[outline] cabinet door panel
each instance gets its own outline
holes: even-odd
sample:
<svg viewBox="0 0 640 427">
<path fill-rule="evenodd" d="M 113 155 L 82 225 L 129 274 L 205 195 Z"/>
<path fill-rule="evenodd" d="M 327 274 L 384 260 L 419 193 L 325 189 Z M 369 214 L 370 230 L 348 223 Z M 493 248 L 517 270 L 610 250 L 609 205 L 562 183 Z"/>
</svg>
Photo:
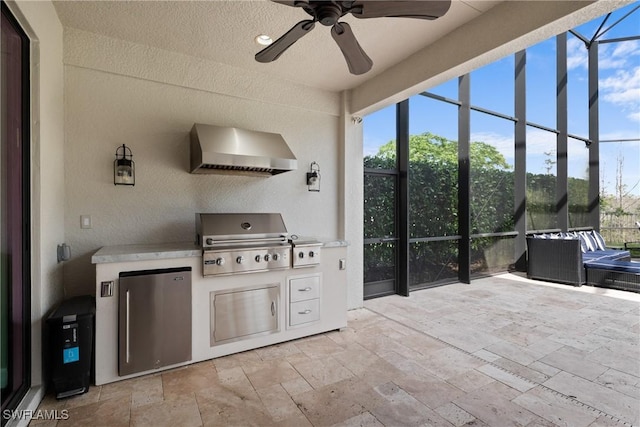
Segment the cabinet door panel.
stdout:
<svg viewBox="0 0 640 427">
<path fill-rule="evenodd" d="M 268 287 L 242 291 L 219 293 L 212 293 L 211 300 L 211 326 L 212 330 L 211 345 L 242 339 L 258 334 L 274 332 L 278 331 L 278 312 L 279 286 L 275 285 Z"/>
<path fill-rule="evenodd" d="M 134 272 L 121 273 L 119 281 L 119 362 L 118 371 L 121 376 L 144 371 L 191 360 L 191 271 L 165 272 L 161 270 L 154 274 L 142 274 L 138 275 Z"/>
</svg>

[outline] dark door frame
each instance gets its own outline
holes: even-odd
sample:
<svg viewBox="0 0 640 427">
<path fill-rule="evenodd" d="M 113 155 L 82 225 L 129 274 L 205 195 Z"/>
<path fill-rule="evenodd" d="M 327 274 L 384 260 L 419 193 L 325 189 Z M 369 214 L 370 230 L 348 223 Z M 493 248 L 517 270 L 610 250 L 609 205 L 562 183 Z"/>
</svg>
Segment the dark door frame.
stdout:
<svg viewBox="0 0 640 427">
<path fill-rule="evenodd" d="M 15 167 L 19 182 L 15 183 L 15 192 L 9 198 L 7 205 L 14 209 L 13 218 L 7 227 L 18 235 L 11 240 L 15 243 L 14 248 L 21 258 L 14 263 L 13 267 L 22 270 L 10 275 L 6 297 L 8 301 L 8 319 L 10 323 L 8 330 L 9 355 L 8 366 L 8 390 L 2 390 L 2 411 L 16 408 L 31 386 L 31 238 L 30 227 L 31 223 L 30 158 L 30 135 L 29 131 L 30 115 L 30 88 L 29 84 L 30 56 L 30 40 L 3 0 L 1 6 L 3 24 L 20 39 L 18 64 L 14 64 L 16 72 L 11 74 L 6 66 L 6 77 L 16 79 L 7 82 L 6 88 L 16 89 L 16 94 L 11 96 L 5 91 L 3 95 L 14 99 L 14 103 L 7 102 L 4 114 L 11 116 L 13 121 L 18 122 L 18 127 L 12 130 L 4 129 L 3 142 L 16 141 L 18 146 L 9 152 L 9 146 L 2 148 L 8 158 L 2 162 L 11 161 L 11 156 L 16 157 L 10 166 Z M 2 416 L 1 421 L 4 426 L 10 420 Z"/>
</svg>

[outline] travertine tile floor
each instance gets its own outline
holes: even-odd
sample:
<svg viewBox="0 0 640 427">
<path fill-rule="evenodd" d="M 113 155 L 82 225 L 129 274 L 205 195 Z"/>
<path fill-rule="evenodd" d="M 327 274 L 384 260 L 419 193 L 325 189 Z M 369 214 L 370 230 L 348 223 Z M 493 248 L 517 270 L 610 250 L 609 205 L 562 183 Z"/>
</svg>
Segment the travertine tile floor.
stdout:
<svg viewBox="0 0 640 427">
<path fill-rule="evenodd" d="M 92 388 L 87 394 L 59 402 L 47 395 L 40 409 L 68 409 L 69 420 L 58 421 L 58 426 L 228 426 L 327 426 L 331 425 L 354 426 L 597 426 L 640 425 L 640 294 L 585 287 L 579 288 L 533 282 L 515 275 L 502 275 L 474 281 L 472 285 L 457 284 L 415 292 L 408 298 L 395 296 L 366 301 L 365 308 L 349 312 L 349 328 L 196 364 L 157 374 Z"/>
</svg>

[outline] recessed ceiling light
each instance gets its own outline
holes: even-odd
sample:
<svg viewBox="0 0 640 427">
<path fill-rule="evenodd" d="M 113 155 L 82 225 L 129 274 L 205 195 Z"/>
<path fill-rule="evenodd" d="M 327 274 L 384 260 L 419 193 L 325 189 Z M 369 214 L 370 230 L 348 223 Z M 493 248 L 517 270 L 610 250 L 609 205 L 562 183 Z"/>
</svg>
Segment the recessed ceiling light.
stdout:
<svg viewBox="0 0 640 427">
<path fill-rule="evenodd" d="M 257 43 L 260 45 L 266 46 L 271 44 L 273 43 L 273 39 L 269 36 L 264 34 L 261 34 L 255 37 L 256 44 Z"/>
</svg>

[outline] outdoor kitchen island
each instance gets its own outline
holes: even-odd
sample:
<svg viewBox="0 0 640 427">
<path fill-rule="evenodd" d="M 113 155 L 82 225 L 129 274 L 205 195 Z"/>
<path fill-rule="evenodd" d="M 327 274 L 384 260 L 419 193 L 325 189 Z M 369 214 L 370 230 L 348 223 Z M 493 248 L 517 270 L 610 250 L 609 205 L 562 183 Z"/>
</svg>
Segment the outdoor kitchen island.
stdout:
<svg viewBox="0 0 640 427">
<path fill-rule="evenodd" d="M 95 363 L 95 383 L 100 385 L 269 345 L 346 327 L 347 323 L 347 298 L 346 267 L 347 242 L 339 240 L 320 240 L 321 257 L 317 265 L 238 274 L 208 276 L 203 274 L 203 252 L 201 247 L 192 243 L 108 246 L 100 249 L 91 257 L 96 269 Z M 186 271 L 190 269 L 191 307 L 183 307 L 191 311 L 191 359 L 167 365 L 158 360 L 156 366 L 133 373 L 119 374 L 123 358 L 135 360 L 133 336 L 120 336 L 129 326 L 129 315 L 133 318 L 138 314 L 133 305 L 129 307 L 129 296 L 119 295 L 121 277 L 167 271 Z M 168 341 L 161 344 L 169 348 L 185 341 L 181 339 L 174 342 L 168 329 L 166 333 L 155 337 L 143 337 L 146 343 L 151 338 L 149 347 L 158 348 L 158 341 Z M 156 310 L 147 322 L 163 322 L 170 327 L 174 314 L 161 319 L 156 318 L 163 310 Z M 245 319 L 233 325 L 237 316 Z M 261 316 L 270 317 L 263 324 Z M 155 304 L 150 300 L 147 305 Z"/>
</svg>

